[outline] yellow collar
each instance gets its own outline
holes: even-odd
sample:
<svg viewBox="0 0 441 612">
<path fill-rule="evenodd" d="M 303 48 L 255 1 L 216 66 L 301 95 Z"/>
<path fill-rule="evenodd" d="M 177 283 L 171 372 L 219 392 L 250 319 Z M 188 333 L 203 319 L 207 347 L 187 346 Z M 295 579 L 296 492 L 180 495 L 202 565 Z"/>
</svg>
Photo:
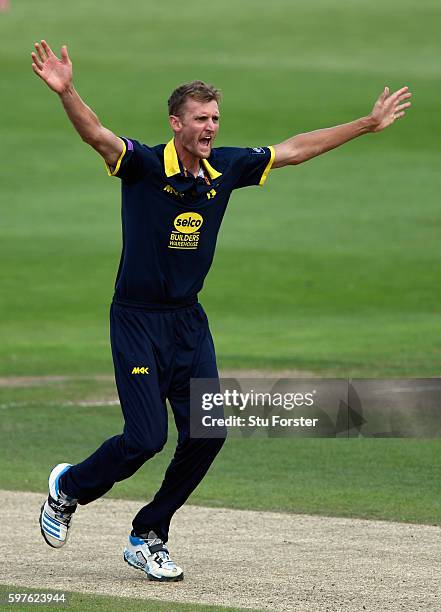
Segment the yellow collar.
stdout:
<svg viewBox="0 0 441 612">
<path fill-rule="evenodd" d="M 164 163 L 165 173 L 167 177 L 168 177 L 181 173 L 177 154 L 173 139 L 166 144 L 164 151 Z M 206 159 L 202 159 L 202 162 L 207 172 L 212 180 L 218 178 L 222 173 L 218 172 L 212 167 Z"/>
</svg>

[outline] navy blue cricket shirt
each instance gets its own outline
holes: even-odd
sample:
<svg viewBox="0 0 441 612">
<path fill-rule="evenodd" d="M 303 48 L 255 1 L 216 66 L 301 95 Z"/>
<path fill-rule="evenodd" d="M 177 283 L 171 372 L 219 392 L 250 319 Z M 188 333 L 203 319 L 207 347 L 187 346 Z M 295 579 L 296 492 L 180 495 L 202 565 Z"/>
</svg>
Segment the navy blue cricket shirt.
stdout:
<svg viewBox="0 0 441 612">
<path fill-rule="evenodd" d="M 263 185 L 274 160 L 273 147 L 253 148 L 220 147 L 212 149 L 210 157 L 202 162 L 205 176 L 196 178 L 185 170 L 178 158 L 173 139 L 168 144 L 151 147 L 123 137 L 124 149 L 114 169 L 107 166 L 108 174 L 122 180 L 122 221 L 123 247 L 115 285 L 114 301 L 122 304 L 148 307 L 152 305 L 184 305 L 194 303 L 212 263 L 219 229 L 233 189 L 254 185 Z"/>
</svg>

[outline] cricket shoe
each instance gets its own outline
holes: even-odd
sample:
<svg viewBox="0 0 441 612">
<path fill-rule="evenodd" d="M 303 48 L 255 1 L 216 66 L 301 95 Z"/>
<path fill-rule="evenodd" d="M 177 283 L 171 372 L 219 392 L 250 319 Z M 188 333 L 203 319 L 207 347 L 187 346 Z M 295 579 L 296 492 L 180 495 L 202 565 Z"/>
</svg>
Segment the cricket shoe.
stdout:
<svg viewBox="0 0 441 612">
<path fill-rule="evenodd" d="M 124 551 L 124 560 L 132 567 L 143 570 L 146 574 L 148 579 L 153 581 L 170 582 L 181 581 L 184 577 L 183 570 L 174 563 L 170 558 L 167 547 L 161 539 L 151 530 L 145 537 L 129 536 L 127 545 Z"/>
<path fill-rule="evenodd" d="M 72 465 L 64 462 L 54 467 L 49 476 L 49 493 L 47 501 L 42 505 L 39 519 L 41 534 L 48 545 L 54 548 L 61 548 L 66 543 L 72 522 L 73 514 L 77 507 L 77 500 L 70 498 L 61 491 L 59 484 L 60 478 Z"/>
</svg>

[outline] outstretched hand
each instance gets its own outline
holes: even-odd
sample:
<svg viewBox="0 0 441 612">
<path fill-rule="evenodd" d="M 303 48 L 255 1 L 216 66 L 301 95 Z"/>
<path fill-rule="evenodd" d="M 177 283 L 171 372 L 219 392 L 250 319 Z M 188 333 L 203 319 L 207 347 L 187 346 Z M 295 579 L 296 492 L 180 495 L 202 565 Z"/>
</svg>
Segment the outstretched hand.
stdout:
<svg viewBox="0 0 441 612">
<path fill-rule="evenodd" d="M 372 132 L 378 132 L 384 129 L 405 115 L 405 110 L 411 106 L 411 102 L 404 102 L 413 95 L 407 90 L 410 89 L 406 86 L 389 95 L 389 87 L 386 87 L 376 102 L 370 115 L 372 122 Z"/>
<path fill-rule="evenodd" d="M 69 57 L 66 45 L 61 48 L 61 60 L 55 55 L 45 40 L 41 40 L 41 44 L 35 43 L 36 52 L 31 53 L 33 61 L 32 66 L 33 71 L 54 91 L 59 94 L 63 93 L 72 84 L 72 64 Z"/>
</svg>

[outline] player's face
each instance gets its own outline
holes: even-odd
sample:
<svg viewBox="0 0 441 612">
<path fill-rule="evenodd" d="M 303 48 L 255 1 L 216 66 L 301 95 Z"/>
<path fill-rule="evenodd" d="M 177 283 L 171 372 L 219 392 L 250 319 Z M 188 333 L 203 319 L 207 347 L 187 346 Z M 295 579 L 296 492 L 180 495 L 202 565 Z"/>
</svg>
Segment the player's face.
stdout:
<svg viewBox="0 0 441 612">
<path fill-rule="evenodd" d="M 186 150 L 197 158 L 208 158 L 211 152 L 212 144 L 217 134 L 219 127 L 219 110 L 217 102 L 213 100 L 209 102 L 201 102 L 188 98 L 179 116 L 174 118 L 172 122 L 172 126 L 175 133 L 175 137 Z"/>
</svg>

